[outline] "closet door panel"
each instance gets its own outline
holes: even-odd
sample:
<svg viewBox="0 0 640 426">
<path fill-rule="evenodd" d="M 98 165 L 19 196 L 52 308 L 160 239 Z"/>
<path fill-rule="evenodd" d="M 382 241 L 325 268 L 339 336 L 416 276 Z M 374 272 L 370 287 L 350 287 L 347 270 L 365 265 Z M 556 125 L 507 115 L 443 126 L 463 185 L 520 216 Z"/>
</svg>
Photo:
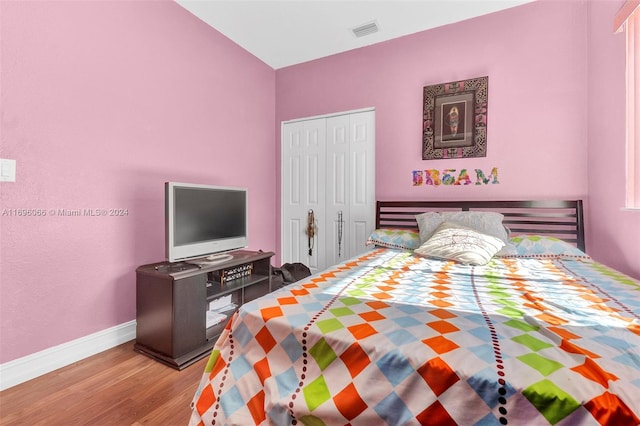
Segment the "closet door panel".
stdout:
<svg viewBox="0 0 640 426">
<path fill-rule="evenodd" d="M 348 254 L 348 249 L 345 244 L 349 237 L 348 232 L 345 226 L 348 222 L 350 193 L 349 180 L 350 176 L 349 163 L 350 144 L 349 115 L 327 118 L 327 145 L 326 149 L 327 163 L 327 172 L 326 176 L 327 188 L 327 194 L 325 210 L 329 228 L 327 236 L 326 258 L 328 267 L 345 259 Z"/>
<path fill-rule="evenodd" d="M 302 180 L 302 162 L 304 151 L 302 143 L 304 136 L 304 123 L 290 123 L 283 126 L 282 137 L 283 141 L 282 146 L 282 195 L 283 206 L 282 225 L 282 257 L 288 261 L 300 261 L 300 253 L 299 249 L 302 241 L 297 237 L 300 224 L 301 213 L 305 208 L 303 202 L 305 195 L 302 191 L 303 184 Z"/>
<path fill-rule="evenodd" d="M 348 243 L 349 256 L 354 256 L 365 252 L 367 248 L 364 244 L 368 236 L 373 230 L 375 226 L 375 111 L 369 111 L 350 115 L 350 173 L 349 184 L 350 192 L 349 207 L 350 213 L 347 227 L 349 236 Z"/>
<path fill-rule="evenodd" d="M 321 229 L 325 220 L 325 214 L 324 207 L 326 195 L 325 185 L 326 165 L 325 145 L 326 137 L 326 119 L 315 119 L 304 122 L 305 132 L 304 145 L 306 145 L 306 174 L 305 179 L 306 209 L 302 214 L 305 224 L 300 236 L 303 240 L 301 262 L 307 265 L 313 273 L 324 268 L 324 248 L 326 244 L 325 232 Z M 308 234 L 309 222 L 313 217 L 314 235 L 311 239 Z"/>
<path fill-rule="evenodd" d="M 324 233 L 324 199 L 325 195 L 324 180 L 324 170 L 320 170 L 321 164 L 324 165 L 324 155 L 321 155 L 317 152 L 313 152 L 307 158 L 306 169 L 307 189 L 306 210 L 303 215 L 305 218 L 305 224 L 301 233 L 304 240 L 302 262 L 308 266 L 312 272 L 322 269 L 324 260 L 322 254 L 326 239 Z M 313 237 L 309 237 L 309 223 L 313 222 Z"/>
<path fill-rule="evenodd" d="M 287 262 L 291 263 L 298 262 L 302 262 L 301 256 L 303 253 L 302 241 L 298 238 L 289 238 L 283 242 L 283 248 L 284 252 L 289 253 L 289 256 Z M 297 219 L 290 219 L 286 225 L 289 229 L 284 230 L 286 235 L 299 235 L 304 229 L 304 223 Z"/>
<path fill-rule="evenodd" d="M 348 243 L 350 247 L 349 248 L 353 256 L 363 253 L 369 249 L 365 246 L 365 242 L 372 231 L 370 228 L 370 223 L 366 221 L 351 220 L 351 233 L 353 237 Z"/>
<path fill-rule="evenodd" d="M 283 124 L 282 175 L 283 182 L 282 187 L 282 227 L 283 233 L 282 249 L 282 263 L 301 262 L 309 266 L 312 271 L 316 270 L 324 263 L 324 259 L 318 259 L 325 244 L 323 235 L 318 231 L 313 239 L 308 236 L 308 224 L 311 211 L 317 224 L 324 220 L 325 187 L 324 189 L 325 158 L 326 119 L 315 119 L 306 121 Z M 311 254 L 308 253 L 311 246 Z"/>
<path fill-rule="evenodd" d="M 287 123 L 283 123 L 282 163 L 282 227 L 283 233 L 282 252 L 282 262 L 302 262 L 309 266 L 312 272 L 316 272 L 368 250 L 364 243 L 375 225 L 375 111 L 364 111 Z M 315 218 L 316 234 L 312 240 L 307 239 L 308 217 L 311 210 Z M 309 247 L 310 242 L 313 247 L 309 256 Z"/>
</svg>

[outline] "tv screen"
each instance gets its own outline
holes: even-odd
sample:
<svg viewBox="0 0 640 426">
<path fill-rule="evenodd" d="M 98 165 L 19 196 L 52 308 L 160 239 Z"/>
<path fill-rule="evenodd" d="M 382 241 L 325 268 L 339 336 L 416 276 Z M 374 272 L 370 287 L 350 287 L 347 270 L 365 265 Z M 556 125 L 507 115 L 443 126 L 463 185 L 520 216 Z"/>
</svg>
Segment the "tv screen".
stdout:
<svg viewBox="0 0 640 426">
<path fill-rule="evenodd" d="M 248 192 L 246 188 L 240 188 L 171 182 L 166 182 L 165 187 L 166 254 L 170 262 L 180 261 L 209 256 L 209 260 L 214 260 L 214 255 L 246 247 L 248 242 L 248 222 L 247 218 Z"/>
</svg>

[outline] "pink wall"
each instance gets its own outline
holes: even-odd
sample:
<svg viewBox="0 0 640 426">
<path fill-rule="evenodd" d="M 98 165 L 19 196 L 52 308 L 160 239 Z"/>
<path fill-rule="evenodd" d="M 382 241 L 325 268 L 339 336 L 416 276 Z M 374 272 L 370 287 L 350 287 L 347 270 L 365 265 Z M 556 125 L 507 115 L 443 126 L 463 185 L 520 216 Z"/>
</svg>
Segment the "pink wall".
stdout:
<svg viewBox="0 0 640 426">
<path fill-rule="evenodd" d="M 502 199 L 585 198 L 587 194 L 586 109 L 587 98 L 586 41 L 585 33 L 586 7 L 583 2 L 551 2 L 541 1 L 497 13 L 295 66 L 277 70 L 277 121 L 366 107 L 376 107 L 376 191 L 378 199 Z M 421 156 L 423 86 L 465 79 L 489 75 L 488 154 L 483 158 L 422 161 Z M 425 169 L 482 169 L 489 173 L 492 167 L 498 167 L 500 184 L 483 186 L 412 186 L 411 171 Z"/>
<path fill-rule="evenodd" d="M 126 217 L 35 217 L 1 216 L 0 362 L 4 362 L 135 319 L 135 268 L 139 265 L 164 259 L 164 226 L 163 183 L 169 180 L 248 187 L 250 192 L 250 248 L 272 250 L 275 245 L 275 184 L 275 71 L 172 2 L 105 1 L 91 2 L 1 2 L 2 158 L 17 159 L 17 182 L 0 184 L 2 209 L 44 209 L 127 208 Z"/>
<path fill-rule="evenodd" d="M 640 279 L 640 251 L 637 246 L 640 241 L 640 211 L 622 210 L 625 200 L 625 37 L 623 33 L 614 34 L 612 29 L 613 18 L 624 2 L 623 0 L 605 2 L 589 2 L 589 76 L 588 87 L 589 97 L 588 124 L 589 138 L 588 153 L 590 219 L 588 223 L 589 229 L 590 255 L 599 260 L 621 271 Z"/>
</svg>

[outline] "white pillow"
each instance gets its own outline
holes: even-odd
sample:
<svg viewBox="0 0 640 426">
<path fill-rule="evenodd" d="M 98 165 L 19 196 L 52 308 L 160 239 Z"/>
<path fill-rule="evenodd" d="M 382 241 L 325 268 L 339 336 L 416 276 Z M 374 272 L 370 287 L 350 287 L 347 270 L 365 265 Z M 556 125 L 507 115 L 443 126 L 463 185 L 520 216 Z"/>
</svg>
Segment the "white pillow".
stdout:
<svg viewBox="0 0 640 426">
<path fill-rule="evenodd" d="M 508 233 L 502 222 L 505 216 L 496 212 L 468 211 L 457 211 L 455 212 L 442 212 L 443 221 L 461 225 L 479 232 L 485 234 L 498 238 L 506 244 L 509 240 Z"/>
<path fill-rule="evenodd" d="M 437 228 L 444 220 L 441 214 L 437 212 L 425 212 L 415 216 L 418 226 L 421 243 L 423 243 L 429 239 L 433 234 Z"/>
<path fill-rule="evenodd" d="M 486 265 L 497 252 L 505 245 L 503 241 L 498 238 L 478 232 L 472 229 L 464 227 L 453 223 L 443 222 L 436 230 L 429 240 L 422 244 L 414 253 L 421 256 L 457 261 L 464 264 L 479 265 Z"/>
<path fill-rule="evenodd" d="M 470 211 L 446 211 L 444 212 L 426 212 L 415 216 L 419 229 L 422 242 L 428 240 L 435 231 L 438 226 L 444 222 L 454 223 L 500 239 L 506 244 L 510 241 L 507 230 L 502 223 L 504 216 L 496 212 Z"/>
</svg>

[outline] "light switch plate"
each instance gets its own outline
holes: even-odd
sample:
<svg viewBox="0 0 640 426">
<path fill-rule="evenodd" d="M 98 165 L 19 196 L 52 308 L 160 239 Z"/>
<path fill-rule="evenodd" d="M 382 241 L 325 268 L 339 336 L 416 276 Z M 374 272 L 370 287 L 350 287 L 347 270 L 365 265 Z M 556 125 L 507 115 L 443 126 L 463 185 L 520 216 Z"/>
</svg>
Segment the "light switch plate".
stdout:
<svg viewBox="0 0 640 426">
<path fill-rule="evenodd" d="M 16 182 L 16 160 L 10 159 L 0 159 L 0 182 Z"/>
</svg>

